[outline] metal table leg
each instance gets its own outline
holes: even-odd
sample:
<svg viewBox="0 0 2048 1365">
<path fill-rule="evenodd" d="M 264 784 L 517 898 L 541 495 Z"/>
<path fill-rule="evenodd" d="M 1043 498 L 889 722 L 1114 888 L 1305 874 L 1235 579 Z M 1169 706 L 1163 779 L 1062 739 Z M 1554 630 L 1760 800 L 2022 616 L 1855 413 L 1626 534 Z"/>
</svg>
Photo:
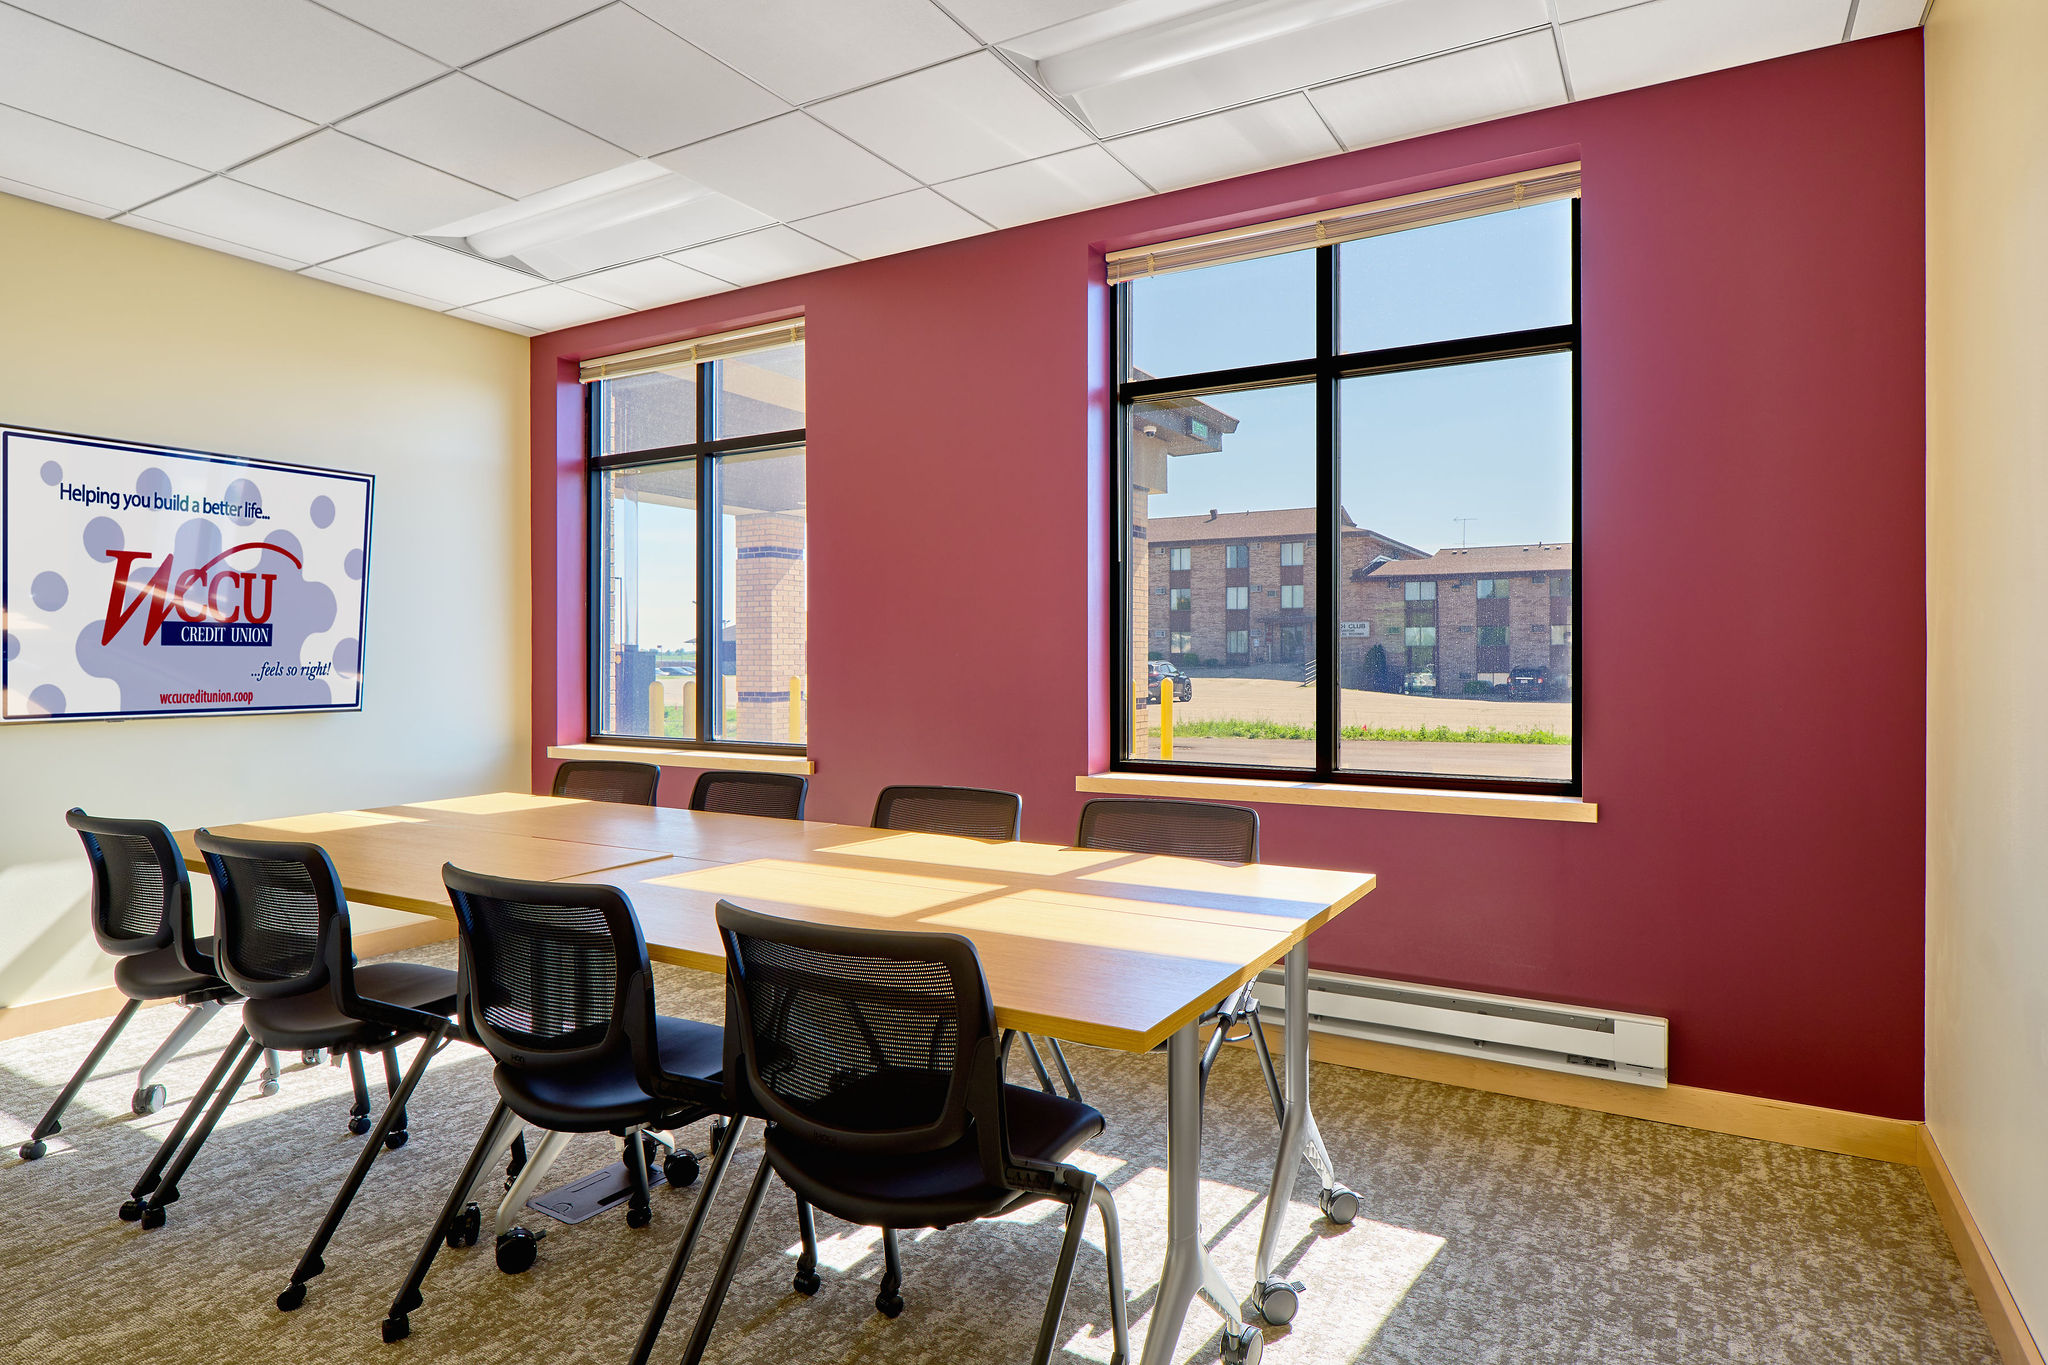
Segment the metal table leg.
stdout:
<svg viewBox="0 0 2048 1365">
<path fill-rule="evenodd" d="M 1170 1365 L 1191 1302 L 1198 1293 L 1225 1318 L 1223 1357 L 1233 1365 L 1256 1365 L 1264 1344 L 1257 1329 L 1243 1322 L 1237 1311 L 1237 1297 L 1211 1257 L 1201 1235 L 1199 1191 L 1202 1148 L 1201 1042 L 1195 1022 L 1176 1030 L 1168 1043 L 1168 1246 L 1142 1356 L 1142 1365 Z"/>
<path fill-rule="evenodd" d="M 1284 989 L 1286 1106 L 1275 1169 L 1266 1204 L 1255 1266 L 1254 1305 L 1266 1320 L 1280 1325 L 1294 1318 L 1302 1285 L 1274 1278 L 1272 1268 L 1275 1247 L 1300 1163 L 1306 1158 L 1320 1178 L 1322 1211 L 1335 1222 L 1349 1224 L 1357 1214 L 1357 1196 L 1336 1180 L 1334 1168 L 1317 1127 L 1310 1102 L 1308 1026 L 1308 968 L 1305 945 L 1297 944 L 1286 956 Z"/>
</svg>

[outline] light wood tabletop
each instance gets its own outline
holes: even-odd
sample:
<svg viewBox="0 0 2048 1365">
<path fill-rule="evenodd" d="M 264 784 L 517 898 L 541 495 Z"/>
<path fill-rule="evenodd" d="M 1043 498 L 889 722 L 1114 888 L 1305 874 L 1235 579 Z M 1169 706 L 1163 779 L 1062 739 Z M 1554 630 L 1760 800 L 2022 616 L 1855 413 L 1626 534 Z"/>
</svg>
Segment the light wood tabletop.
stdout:
<svg viewBox="0 0 2048 1365">
<path fill-rule="evenodd" d="M 499 794 L 250 823 L 216 830 L 237 837 L 308 840 L 326 846 L 351 900 L 444 917 L 452 915 L 440 877 L 443 862 L 494 875 L 619 886 L 633 901 L 654 959 L 711 971 L 724 970 L 713 910 L 721 898 L 767 913 L 832 924 L 951 931 L 973 940 L 987 974 L 999 1025 L 1127 1051 L 1147 1051 L 1373 889 L 1372 875 L 1261 864 L 1233 867 L 1183 859 L 531 796 Z M 192 866 L 202 869 L 187 832 L 178 836 Z"/>
</svg>

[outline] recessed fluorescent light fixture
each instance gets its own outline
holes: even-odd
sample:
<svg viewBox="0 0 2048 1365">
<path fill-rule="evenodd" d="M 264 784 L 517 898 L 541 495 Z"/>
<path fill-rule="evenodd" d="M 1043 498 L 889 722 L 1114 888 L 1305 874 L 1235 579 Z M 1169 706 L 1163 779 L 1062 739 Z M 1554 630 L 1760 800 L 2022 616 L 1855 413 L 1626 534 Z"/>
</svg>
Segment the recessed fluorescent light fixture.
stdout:
<svg viewBox="0 0 2048 1365">
<path fill-rule="evenodd" d="M 710 193 L 703 185 L 648 161 L 635 161 L 422 234 L 426 238 L 496 262 L 547 277 L 548 248 L 676 208 Z"/>
<path fill-rule="evenodd" d="M 1034 64 L 1039 81 L 1054 94 L 1070 97 L 1265 42 L 1387 4 L 1391 0 L 1151 0 L 1130 1 L 1029 34 L 1004 45 L 1009 52 Z"/>
</svg>

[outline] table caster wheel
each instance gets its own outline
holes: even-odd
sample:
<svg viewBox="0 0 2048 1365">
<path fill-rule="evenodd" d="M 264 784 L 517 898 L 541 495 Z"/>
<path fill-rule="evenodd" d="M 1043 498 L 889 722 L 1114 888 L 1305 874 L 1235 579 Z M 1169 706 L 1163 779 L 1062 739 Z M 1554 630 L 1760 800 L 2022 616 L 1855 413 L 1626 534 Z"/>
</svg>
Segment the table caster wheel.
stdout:
<svg viewBox="0 0 2048 1365">
<path fill-rule="evenodd" d="M 276 1297 L 276 1305 L 281 1311 L 288 1312 L 294 1311 L 304 1303 L 306 1295 L 305 1284 L 295 1281 Z"/>
<path fill-rule="evenodd" d="M 136 1222 L 143 1216 L 144 1206 L 141 1200 L 131 1199 L 121 1205 L 119 1211 L 119 1218 L 125 1222 Z"/>
<path fill-rule="evenodd" d="M 348 1121 L 347 1127 L 350 1134 L 359 1136 L 367 1133 L 372 1125 L 368 1117 L 361 1115 L 352 1115 Z"/>
<path fill-rule="evenodd" d="M 165 1208 L 154 1204 L 144 1206 L 140 1216 L 140 1225 L 143 1230 L 153 1230 L 164 1226 L 167 1217 Z"/>
<path fill-rule="evenodd" d="M 1259 1365 L 1263 1351 L 1263 1338 L 1257 1328 L 1248 1324 L 1237 1334 L 1232 1334 L 1226 1329 L 1222 1337 L 1221 1358 L 1225 1365 Z"/>
<path fill-rule="evenodd" d="M 1320 1192 L 1320 1209 L 1329 1220 L 1340 1225 L 1349 1225 L 1356 1219 L 1359 1209 L 1359 1202 L 1356 1193 L 1341 1185 Z"/>
<path fill-rule="evenodd" d="M 700 1162 L 694 1154 L 684 1149 L 678 1149 L 663 1158 L 662 1169 L 665 1180 L 672 1188 L 681 1189 L 694 1184 L 700 1176 Z"/>
<path fill-rule="evenodd" d="M 792 1280 L 792 1287 L 794 1291 L 806 1296 L 813 1296 L 820 1290 L 822 1281 L 815 1271 L 798 1271 Z"/>
<path fill-rule="evenodd" d="M 135 1090 L 131 1098 L 131 1113 L 136 1116 L 146 1116 L 157 1112 L 167 1100 L 167 1091 L 164 1085 L 155 1084 Z"/>
<path fill-rule="evenodd" d="M 383 1140 L 386 1149 L 394 1151 L 406 1145 L 409 1138 L 409 1132 L 404 1129 L 396 1129 L 386 1134 Z"/>
<path fill-rule="evenodd" d="M 496 1240 L 496 1261 L 501 1272 L 508 1274 L 520 1274 L 530 1269 L 537 1259 L 537 1236 L 523 1227 L 516 1227 Z"/>
<path fill-rule="evenodd" d="M 409 1320 L 405 1315 L 385 1319 L 381 1325 L 382 1340 L 388 1344 L 401 1340 L 409 1335 Z"/>
<path fill-rule="evenodd" d="M 1299 1307 L 1299 1294 L 1305 1286 L 1297 1282 L 1288 1282 L 1275 1279 L 1256 1288 L 1254 1292 L 1254 1305 L 1264 1320 L 1274 1325 L 1285 1325 L 1295 1317 Z"/>
<path fill-rule="evenodd" d="M 41 1140 L 35 1140 L 22 1145 L 19 1150 L 19 1156 L 24 1162 L 37 1160 L 44 1156 L 47 1150 L 46 1143 Z"/>
<path fill-rule="evenodd" d="M 897 1293 L 884 1293 L 878 1295 L 875 1302 L 876 1310 L 886 1317 L 893 1319 L 901 1315 L 905 1308 L 905 1300 Z"/>
</svg>

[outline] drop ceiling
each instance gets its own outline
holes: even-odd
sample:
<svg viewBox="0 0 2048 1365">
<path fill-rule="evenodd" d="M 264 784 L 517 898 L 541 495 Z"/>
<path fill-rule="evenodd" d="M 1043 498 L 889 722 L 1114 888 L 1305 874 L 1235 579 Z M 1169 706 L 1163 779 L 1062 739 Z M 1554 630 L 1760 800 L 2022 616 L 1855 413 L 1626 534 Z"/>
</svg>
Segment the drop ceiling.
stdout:
<svg viewBox="0 0 2048 1365">
<path fill-rule="evenodd" d="M 0 190 L 526 335 L 1348 150 L 1919 25 L 1925 0 L 744 0 L 0 0 Z"/>
</svg>

